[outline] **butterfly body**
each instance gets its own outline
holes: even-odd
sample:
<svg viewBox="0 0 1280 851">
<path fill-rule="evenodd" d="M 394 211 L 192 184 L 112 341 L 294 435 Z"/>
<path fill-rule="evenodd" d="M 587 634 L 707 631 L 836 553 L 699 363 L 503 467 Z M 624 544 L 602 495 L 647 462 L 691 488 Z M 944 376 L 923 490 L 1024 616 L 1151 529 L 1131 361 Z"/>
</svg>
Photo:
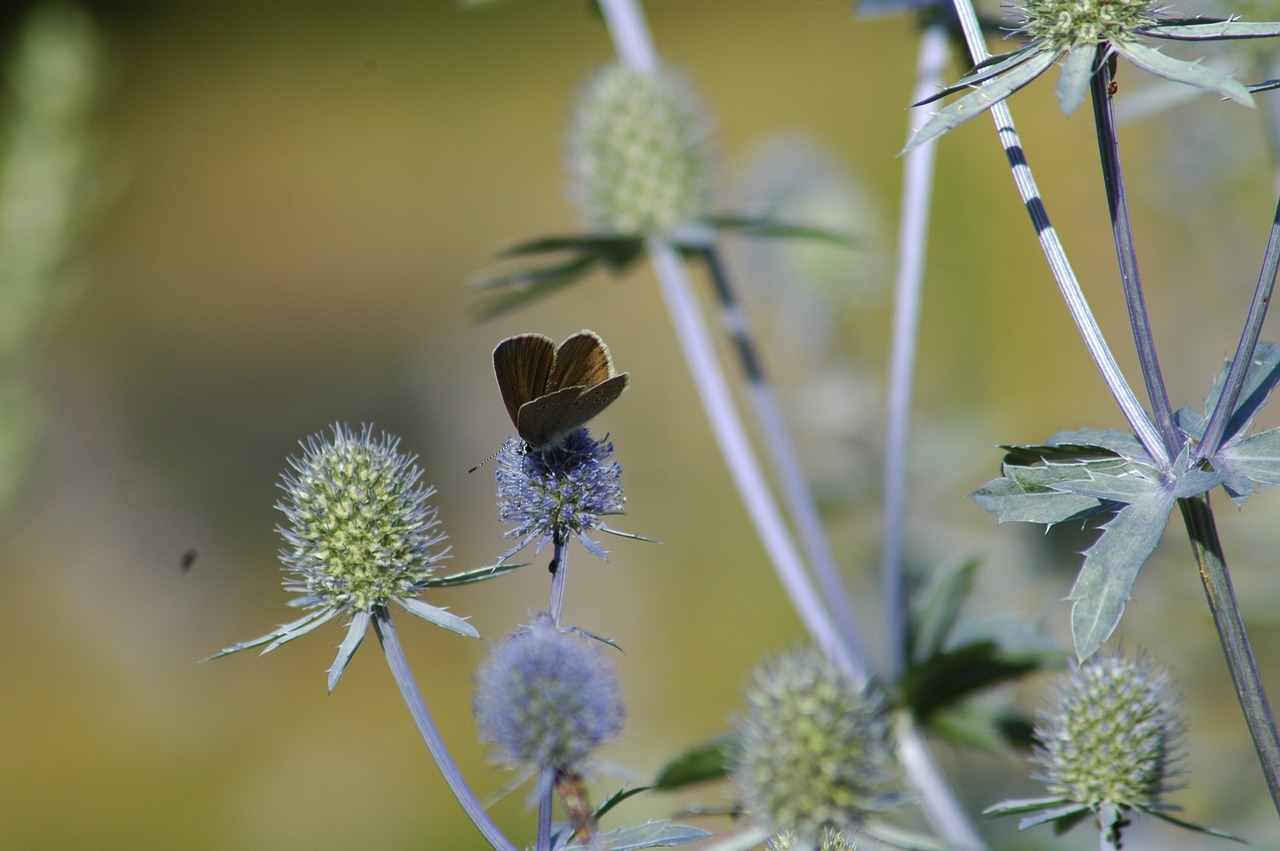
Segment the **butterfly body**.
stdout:
<svg viewBox="0 0 1280 851">
<path fill-rule="evenodd" d="M 541 451 L 560 445 L 568 435 L 585 424 L 617 399 L 630 382 L 628 373 L 616 374 L 607 346 L 595 332 L 585 330 L 569 337 L 557 348 L 549 337 L 538 334 L 526 334 L 510 337 L 499 343 L 493 354 L 495 374 L 506 409 L 520 437 L 534 450 Z"/>
</svg>

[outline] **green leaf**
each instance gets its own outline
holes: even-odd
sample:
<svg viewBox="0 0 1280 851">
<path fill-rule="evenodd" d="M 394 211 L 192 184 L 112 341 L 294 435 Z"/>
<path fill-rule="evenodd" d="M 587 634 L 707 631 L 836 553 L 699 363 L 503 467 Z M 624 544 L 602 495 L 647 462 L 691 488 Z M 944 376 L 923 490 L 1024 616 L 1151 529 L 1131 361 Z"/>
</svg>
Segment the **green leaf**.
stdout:
<svg viewBox="0 0 1280 851">
<path fill-rule="evenodd" d="M 778 238 L 794 238 L 815 240 L 843 247 L 855 248 L 863 241 L 854 235 L 819 227 L 778 220 L 770 216 L 719 216 L 710 218 L 707 223 L 719 230 L 739 233 L 744 236 Z"/>
<path fill-rule="evenodd" d="M 1063 440 L 1054 440 L 1060 435 L 1055 435 L 1049 443 L 1026 445 L 1001 445 L 1000 448 L 1006 450 L 1003 464 L 1027 467 L 1054 462 L 1072 463 L 1071 462 L 1122 458 L 1121 453 L 1099 444 L 1079 443 Z"/>
<path fill-rule="evenodd" d="M 1213 836 L 1248 845 L 1248 841 L 1239 836 L 1223 830 L 1202 826 L 1176 818 L 1165 811 L 1155 808 L 1141 807 L 1143 811 L 1178 827 L 1195 832 Z"/>
<path fill-rule="evenodd" d="M 433 606 L 412 598 L 395 598 L 396 602 L 409 612 L 441 627 L 466 637 L 479 638 L 479 632 L 463 618 L 453 614 L 441 608 Z"/>
<path fill-rule="evenodd" d="M 1150 466 L 1126 461 L 1119 463 L 1107 461 L 1099 463 L 1084 462 L 1078 465 L 1050 465 L 1045 469 L 1054 470 L 1060 466 L 1070 471 L 1072 467 L 1078 467 L 1087 474 L 1085 478 L 1065 476 L 1049 486 L 1057 490 L 1111 502 L 1134 503 L 1145 499 L 1164 487 L 1160 472 Z"/>
<path fill-rule="evenodd" d="M 474 290 L 499 293 L 489 297 L 478 309 L 481 318 L 490 318 L 520 306 L 579 280 L 600 266 L 614 273 L 621 273 L 641 256 L 645 247 L 639 236 L 622 234 L 588 234 L 535 239 L 509 247 L 498 253 L 502 257 L 511 258 L 552 253 L 570 253 L 568 258 L 541 266 L 496 273 L 481 277 L 471 283 Z"/>
<path fill-rule="evenodd" d="M 1005 754 L 1012 743 L 1005 733 L 1011 719 L 988 708 L 970 702 L 941 708 L 932 714 L 928 721 L 928 732 L 957 746 L 965 748 L 977 748 L 991 754 Z M 1023 719 L 1023 724 L 1030 724 Z"/>
<path fill-rule="evenodd" d="M 1085 428 L 1076 430 L 1060 432 L 1053 435 L 1046 443 L 1053 447 L 1061 448 L 1074 446 L 1078 449 L 1091 450 L 1105 450 L 1125 458 L 1153 463 L 1149 453 L 1138 438 L 1130 433 L 1112 429 L 1104 430 Z"/>
<path fill-rule="evenodd" d="M 690 826 L 677 824 L 669 820 L 649 822 L 635 827 L 622 827 L 596 836 L 602 845 L 614 851 L 635 851 L 639 849 L 682 845 L 701 840 L 711 835 L 709 831 Z M 565 847 L 565 851 L 587 851 L 601 846 L 600 844 L 576 844 Z"/>
<path fill-rule="evenodd" d="M 979 563 L 977 559 L 970 559 L 935 573 L 928 587 L 912 601 L 912 616 L 908 631 L 908 656 L 914 662 L 921 662 L 935 655 L 941 650 L 957 619 L 961 606 L 973 589 L 975 574 Z"/>
<path fill-rule="evenodd" d="M 1050 52 L 1037 52 L 1024 63 L 982 85 L 936 112 L 914 135 L 901 153 L 905 153 L 935 139 L 986 111 L 1032 81 L 1050 67 L 1058 59 L 1058 54 Z"/>
<path fill-rule="evenodd" d="M 1259 484 L 1280 485 L 1280 428 L 1260 432 L 1245 438 L 1234 441 L 1221 449 L 1214 461 L 1221 461 L 1233 473 L 1245 476 L 1250 480 Z"/>
<path fill-rule="evenodd" d="M 1206 19 L 1200 22 L 1190 21 L 1173 24 L 1159 24 L 1143 29 L 1142 35 L 1173 40 L 1208 40 L 1271 37 L 1280 35 L 1280 22 L 1255 22 L 1232 20 Z"/>
<path fill-rule="evenodd" d="M 1056 91 L 1062 111 L 1066 115 L 1071 115 L 1079 108 L 1089 90 L 1094 71 L 1094 63 L 1097 52 L 1096 46 L 1091 44 L 1070 48 L 1060 70 L 1060 78 Z"/>
<path fill-rule="evenodd" d="M 1248 369 L 1233 412 L 1223 436 L 1224 443 L 1247 429 L 1253 418 L 1265 405 L 1270 395 L 1280 383 L 1280 345 L 1266 341 L 1258 343 Z M 1215 384 L 1216 393 L 1212 393 L 1213 406 L 1217 403 L 1227 371 L 1224 366 L 1223 374 Z M 1213 407 L 1207 402 L 1206 413 Z"/>
<path fill-rule="evenodd" d="M 989 481 L 969 495 L 980 507 L 997 517 L 1000 522 L 1028 522 L 1048 525 L 1087 517 L 1105 508 L 1106 504 L 1094 498 L 1040 488 L 1032 489 L 1011 478 L 1000 478 Z"/>
<path fill-rule="evenodd" d="M 982 815 L 995 816 L 1011 815 L 1060 807 L 1069 803 L 1066 799 L 1060 796 L 1038 798 L 1006 800 L 989 806 L 982 810 Z"/>
<path fill-rule="evenodd" d="M 576 253 L 596 257 L 612 268 L 623 268 L 635 259 L 643 250 L 645 241 L 638 235 L 610 233 L 544 237 L 531 240 L 502 249 L 497 255 L 504 257 L 513 257 L 570 251 Z"/>
<path fill-rule="evenodd" d="M 1171 493 L 1160 490 L 1139 501 L 1125 506 L 1107 523 L 1101 536 L 1086 553 L 1084 562 L 1069 597 L 1073 601 L 1072 628 L 1077 656 L 1082 661 L 1090 657 L 1110 636 L 1120 620 L 1138 572 L 1156 547 L 1167 525 L 1175 500 Z"/>
<path fill-rule="evenodd" d="M 931 714 L 941 708 L 953 705 L 979 691 L 1000 684 L 1018 679 L 1039 667 L 1038 660 L 1023 658 L 1005 658 L 995 640 L 975 642 L 933 655 L 923 663 L 910 667 L 898 681 L 904 701 L 918 717 L 927 722 Z"/>
<path fill-rule="evenodd" d="M 600 819 L 619 804 L 632 797 L 643 792 L 650 791 L 655 787 L 652 786 L 641 786 L 617 790 L 597 807 L 592 817 L 598 823 Z"/>
<path fill-rule="evenodd" d="M 729 753 L 735 742 L 732 736 L 727 734 L 696 746 L 672 760 L 661 768 L 652 784 L 652 788 L 664 791 L 669 791 L 695 784 L 722 778 L 726 773 L 729 757 Z"/>
<path fill-rule="evenodd" d="M 955 93 L 970 89 L 1024 64 L 1032 58 L 1040 48 L 1039 44 L 1032 43 L 1014 51 L 990 57 L 976 67 L 973 71 L 954 83 L 923 99 L 912 104 L 913 108 L 929 104 Z"/>
<path fill-rule="evenodd" d="M 449 587 L 469 584 L 486 580 L 528 565 L 530 563 L 516 563 L 514 564 L 501 564 L 486 566 L 447 576 L 435 578 L 429 578 L 422 587 Z"/>
<path fill-rule="evenodd" d="M 1136 42 L 1117 42 L 1112 44 L 1116 51 L 1144 70 L 1161 77 L 1217 93 L 1248 106 L 1253 106 L 1253 99 L 1244 85 L 1229 75 L 1211 69 L 1197 61 L 1186 61 L 1167 56 L 1158 50 Z"/>
</svg>

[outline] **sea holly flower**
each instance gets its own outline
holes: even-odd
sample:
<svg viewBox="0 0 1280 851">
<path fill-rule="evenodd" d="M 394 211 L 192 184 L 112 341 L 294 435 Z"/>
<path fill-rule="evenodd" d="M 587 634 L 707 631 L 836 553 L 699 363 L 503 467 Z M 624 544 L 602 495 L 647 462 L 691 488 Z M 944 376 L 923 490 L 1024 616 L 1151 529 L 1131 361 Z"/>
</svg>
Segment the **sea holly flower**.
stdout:
<svg viewBox="0 0 1280 851">
<path fill-rule="evenodd" d="M 426 502 L 435 489 L 418 484 L 421 474 L 414 457 L 398 452 L 399 440 L 384 434 L 375 441 L 367 424 L 357 436 L 346 425 L 334 424 L 331 436 L 317 435 L 307 439 L 302 456 L 288 459 L 293 472 L 286 472 L 280 485 L 286 496 L 277 506 L 287 517 L 288 525 L 277 527 L 286 544 L 279 554 L 286 572 L 284 587 L 296 596 L 288 605 L 310 610 L 307 615 L 258 638 L 228 647 L 212 658 L 264 645 L 263 654 L 344 614 L 351 618 L 347 634 L 329 671 L 328 682 L 331 691 L 375 618 L 388 618 L 387 605 L 393 602 L 412 614 L 465 636 L 478 637 L 476 630 L 462 618 L 417 599 L 423 588 L 436 583 L 431 576 L 448 553 L 435 508 Z"/>
<path fill-rule="evenodd" d="M 867 823 L 872 815 L 894 809 L 903 802 L 890 734 L 891 728 L 886 702 L 876 686 L 859 687 L 845 672 L 813 648 L 802 648 L 778 657 L 757 669 L 745 694 L 748 711 L 736 724 L 737 751 L 729 770 L 747 812 L 770 834 L 791 834 L 801 847 L 812 847 L 830 833 L 846 837 L 860 832 L 875 833 Z"/>
<path fill-rule="evenodd" d="M 620 735 L 625 715 L 619 682 L 614 668 L 594 641 L 557 627 L 545 612 L 494 649 L 477 672 L 474 711 L 481 739 L 492 745 L 501 761 L 562 773 L 577 773 L 591 753 Z"/>
<path fill-rule="evenodd" d="M 1115 848 L 1120 848 L 1121 833 L 1136 809 L 1181 827 L 1226 838 L 1236 837 L 1187 823 L 1168 814 L 1181 808 L 1163 802 L 1166 795 L 1178 786 L 1181 736 L 1184 731 L 1167 671 L 1147 657 L 1127 658 L 1117 649 L 1097 654 L 1084 664 L 1076 664 L 1053 685 L 1033 735 L 1038 743 L 1033 760 L 1041 767 L 1049 795 L 1042 798 L 1002 802 L 984 811 L 991 815 L 1026 814 L 1019 824 L 1020 829 L 1053 822 L 1060 834 L 1092 815 Z"/>
<path fill-rule="evenodd" d="M 1145 43 L 1150 39 L 1201 41 L 1280 36 L 1280 22 L 1247 22 L 1234 19 L 1164 17 L 1155 0 L 1030 0 L 1019 8 L 1022 16 L 1014 33 L 1025 36 L 1029 41 L 1019 49 L 992 57 L 954 85 L 921 103 L 927 103 L 966 89 L 972 90 L 939 110 L 909 141 L 906 151 L 932 140 L 996 105 L 1061 61 L 1061 74 L 1056 93 L 1064 113 L 1071 114 L 1082 104 L 1091 79 L 1102 63 L 1120 56 L 1149 73 L 1211 92 L 1250 106 L 1254 103 L 1247 87 L 1227 74 L 1209 68 L 1199 62 L 1176 59 Z"/>
<path fill-rule="evenodd" d="M 500 520 L 517 526 L 504 534 L 504 538 L 519 538 L 518 542 L 499 560 L 499 564 L 534 541 L 539 552 L 550 542 L 563 542 L 572 533 L 591 554 L 607 561 L 606 552 L 587 535 L 592 529 L 626 537 L 639 537 L 608 528 L 600 517 L 622 513 L 625 502 L 621 481 L 621 467 L 611 459 L 614 447 L 610 441 L 593 439 L 585 427 L 569 434 L 562 445 L 543 450 L 530 449 L 519 437 L 509 438 L 496 457 L 497 500 Z"/>
</svg>

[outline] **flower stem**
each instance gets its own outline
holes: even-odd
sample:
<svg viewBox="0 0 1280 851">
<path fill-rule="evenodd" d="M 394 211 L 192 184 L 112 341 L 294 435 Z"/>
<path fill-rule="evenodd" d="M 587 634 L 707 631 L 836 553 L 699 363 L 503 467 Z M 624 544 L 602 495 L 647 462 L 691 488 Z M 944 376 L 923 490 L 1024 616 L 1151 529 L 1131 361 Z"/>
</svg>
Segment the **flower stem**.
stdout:
<svg viewBox="0 0 1280 851">
<path fill-rule="evenodd" d="M 1146 450 L 1161 468 L 1167 468 L 1172 461 L 1163 439 L 1126 380 L 1106 342 L 1049 218 L 1028 163 L 1007 104 L 1002 100 L 990 109 L 1010 165 L 1015 184 L 1027 209 L 1041 246 L 1070 313 L 1090 354 L 1127 420 Z M 955 0 L 955 6 L 973 61 L 977 64 L 990 57 L 971 0 Z"/>
<path fill-rule="evenodd" d="M 545 767 L 540 770 L 538 783 L 539 795 L 537 842 L 536 851 L 551 851 L 551 834 L 554 798 L 553 793 L 555 769 Z"/>
<path fill-rule="evenodd" d="M 413 719 L 447 783 L 466 813 L 492 847 L 498 851 L 516 851 L 516 847 L 509 841 L 487 813 L 466 782 L 446 746 L 423 700 L 405 656 L 389 614 L 384 605 L 374 609 L 373 623 L 390 669 Z"/>
<path fill-rule="evenodd" d="M 1246 318 L 1243 331 L 1220 394 L 1197 450 L 1197 458 L 1211 457 L 1218 452 L 1234 411 L 1260 336 L 1280 265 L 1280 203 L 1278 203 L 1253 300 Z"/>
<path fill-rule="evenodd" d="M 818 646 L 833 659 L 838 660 L 858 683 L 865 683 L 870 675 L 869 661 L 841 642 L 821 599 L 809 579 L 805 565 L 783 521 L 732 400 L 724 372 L 694 296 L 684 265 L 674 248 L 659 236 L 648 238 L 649 255 L 692 376 L 733 480 L 790 600 Z"/>
<path fill-rule="evenodd" d="M 1114 243 L 1134 341 L 1156 423 L 1170 456 L 1176 456 L 1181 448 L 1167 391 L 1159 364 L 1142 286 L 1128 205 L 1110 92 L 1115 57 L 1106 60 L 1106 46 L 1098 45 L 1096 61 L 1099 65 L 1091 78 L 1091 94 L 1104 183 L 1112 225 Z"/>
<path fill-rule="evenodd" d="M 895 679 L 906 670 L 907 600 L 905 590 L 904 544 L 906 520 L 906 486 L 908 443 L 921 309 L 923 283 L 937 146 L 931 141 L 912 150 L 904 157 L 903 190 L 899 228 L 891 350 L 888 371 L 886 434 L 884 454 L 883 559 L 882 565 L 887 641 L 889 656 L 889 675 Z M 916 68 L 916 83 L 911 102 L 918 102 L 940 87 L 950 56 L 948 36 L 940 20 L 922 28 Z M 919 107 L 910 113 L 908 139 L 928 118 L 928 110 Z"/>
<path fill-rule="evenodd" d="M 553 557 L 550 568 L 552 576 L 549 612 L 553 623 L 558 627 L 561 621 L 567 573 L 568 535 L 561 529 L 557 529 L 553 536 Z"/>
<path fill-rule="evenodd" d="M 1280 738 L 1233 589 L 1207 493 L 1193 498 L 1179 500 L 1179 504 L 1234 685 L 1247 724 L 1275 807 L 1280 813 Z"/>
<path fill-rule="evenodd" d="M 803 548 L 831 611 L 842 640 L 864 657 L 868 656 L 847 589 L 843 580 L 779 402 L 766 376 L 744 311 L 733 290 L 730 278 L 716 247 L 709 247 L 695 252 L 706 267 L 719 303 L 723 322 L 732 337 L 746 376 L 756 419 L 762 440 Z"/>
</svg>

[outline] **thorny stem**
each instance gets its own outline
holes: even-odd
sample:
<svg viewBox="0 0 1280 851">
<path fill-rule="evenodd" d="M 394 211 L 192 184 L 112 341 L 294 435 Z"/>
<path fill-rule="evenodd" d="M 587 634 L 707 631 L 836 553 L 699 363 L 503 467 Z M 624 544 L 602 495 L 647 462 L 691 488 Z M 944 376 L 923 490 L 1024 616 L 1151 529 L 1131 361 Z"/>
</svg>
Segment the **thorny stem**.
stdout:
<svg viewBox="0 0 1280 851">
<path fill-rule="evenodd" d="M 423 700 L 405 656 L 389 614 L 384 605 L 374 609 L 373 624 L 394 679 L 423 738 L 446 781 L 466 813 L 492 847 L 498 851 L 516 851 L 516 847 L 505 836 L 489 816 L 466 782 L 451 755 Z"/>
<path fill-rule="evenodd" d="M 551 832 L 553 821 L 553 812 L 554 798 L 553 794 L 554 780 L 557 769 L 546 767 L 539 770 L 539 796 L 537 840 L 537 851 L 551 851 Z"/>
<path fill-rule="evenodd" d="M 1045 208 L 1024 153 L 1008 105 L 1002 100 L 990 108 L 1003 147 L 1010 163 L 1015 184 L 1036 230 L 1038 240 L 1073 319 L 1104 380 L 1143 446 L 1161 468 L 1167 468 L 1171 460 L 1163 439 L 1126 380 L 1109 348 L 1083 293 Z M 953 0 L 973 62 L 977 64 L 990 57 L 971 0 Z"/>
<path fill-rule="evenodd" d="M 1211 610 L 1241 707 L 1258 755 L 1274 805 L 1280 813 L 1280 738 L 1233 589 L 1207 494 L 1178 501 Z"/>
<path fill-rule="evenodd" d="M 1098 45 L 1095 62 L 1099 64 L 1091 78 L 1091 91 L 1103 178 L 1112 225 L 1115 248 L 1126 304 L 1139 361 L 1156 422 L 1169 456 L 1176 456 L 1181 448 L 1166 387 L 1161 372 L 1141 281 L 1121 162 L 1110 89 L 1114 68 L 1114 57 L 1106 59 L 1106 45 Z"/>
<path fill-rule="evenodd" d="M 705 264 L 721 309 L 722 320 L 731 336 L 748 381 L 749 389 L 764 447 L 772 462 L 774 471 L 806 555 L 831 611 L 842 640 L 864 658 L 868 656 L 847 589 L 843 581 L 797 452 L 775 393 L 765 374 L 745 313 L 732 288 L 731 280 L 716 248 L 709 247 L 696 252 Z"/>
<path fill-rule="evenodd" d="M 892 336 L 887 382 L 887 415 L 884 457 L 883 556 L 882 563 L 886 626 L 890 677 L 895 679 L 906 670 L 907 600 L 905 589 L 904 543 L 906 520 L 906 490 L 908 442 L 921 308 L 924 272 L 937 146 L 932 141 L 912 150 L 904 158 L 902 199 L 898 237 Z M 918 102 L 940 87 L 950 56 L 948 36 L 942 22 L 934 22 L 922 29 L 917 61 L 916 82 L 911 102 Z M 921 107 L 911 111 L 908 138 L 928 119 L 928 112 Z"/>
</svg>

